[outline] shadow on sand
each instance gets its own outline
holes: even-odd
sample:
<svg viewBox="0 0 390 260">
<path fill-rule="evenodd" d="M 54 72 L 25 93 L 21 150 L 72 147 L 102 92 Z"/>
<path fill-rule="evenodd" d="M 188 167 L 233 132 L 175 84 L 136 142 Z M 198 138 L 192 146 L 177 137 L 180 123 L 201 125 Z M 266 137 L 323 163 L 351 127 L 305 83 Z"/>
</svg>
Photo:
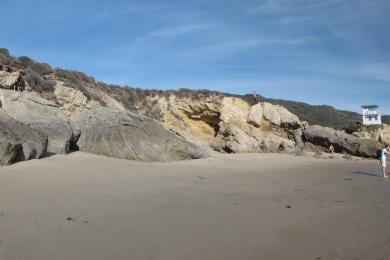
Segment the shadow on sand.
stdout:
<svg viewBox="0 0 390 260">
<path fill-rule="evenodd" d="M 382 177 L 377 174 L 369 173 L 367 173 L 369 172 L 354 171 L 353 174 L 365 175 L 369 176 L 378 177 Z"/>
</svg>

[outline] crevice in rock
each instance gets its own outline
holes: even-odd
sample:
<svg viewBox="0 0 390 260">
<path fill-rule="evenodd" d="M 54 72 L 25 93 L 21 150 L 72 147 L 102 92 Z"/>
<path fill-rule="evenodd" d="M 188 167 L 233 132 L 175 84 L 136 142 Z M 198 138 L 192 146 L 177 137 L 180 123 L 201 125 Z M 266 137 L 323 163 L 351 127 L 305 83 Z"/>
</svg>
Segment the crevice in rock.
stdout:
<svg viewBox="0 0 390 260">
<path fill-rule="evenodd" d="M 235 153 L 233 150 L 228 147 L 224 146 L 223 145 L 222 149 L 224 152 L 229 153 Z"/>
<path fill-rule="evenodd" d="M 79 151 L 80 149 L 78 143 L 78 141 L 81 135 L 81 133 L 76 134 L 75 135 L 73 131 L 72 136 L 69 143 L 69 151 L 70 153 L 75 151 Z"/>
</svg>

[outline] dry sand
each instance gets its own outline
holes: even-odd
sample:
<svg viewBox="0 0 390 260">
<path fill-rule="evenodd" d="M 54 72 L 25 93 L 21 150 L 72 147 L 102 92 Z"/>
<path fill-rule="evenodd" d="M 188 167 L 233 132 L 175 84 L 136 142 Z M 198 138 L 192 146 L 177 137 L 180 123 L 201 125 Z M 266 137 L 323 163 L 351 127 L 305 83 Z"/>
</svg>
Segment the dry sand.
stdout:
<svg viewBox="0 0 390 260">
<path fill-rule="evenodd" d="M 350 161 L 342 159 L 327 160 L 301 156 L 268 154 L 214 155 L 209 159 L 168 163 L 143 163 L 107 158 L 78 152 L 65 156 L 56 156 L 0 168 L 0 260 L 51 260 L 64 259 L 68 260 L 151 259 L 241 260 L 248 259 L 322 259 L 390 259 L 390 181 L 377 176 L 379 169 L 378 162 L 371 160 Z"/>
</svg>

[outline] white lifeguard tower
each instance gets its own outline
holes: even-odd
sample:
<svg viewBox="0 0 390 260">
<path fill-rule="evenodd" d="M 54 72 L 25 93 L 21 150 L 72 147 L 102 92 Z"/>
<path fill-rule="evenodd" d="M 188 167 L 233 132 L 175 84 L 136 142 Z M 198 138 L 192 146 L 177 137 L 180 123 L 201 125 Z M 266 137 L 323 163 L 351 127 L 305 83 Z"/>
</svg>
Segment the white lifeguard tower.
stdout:
<svg viewBox="0 0 390 260">
<path fill-rule="evenodd" d="M 378 106 L 376 105 L 363 105 L 362 108 L 363 125 L 380 125 L 382 124 L 381 119 L 381 114 L 377 112 Z"/>
</svg>

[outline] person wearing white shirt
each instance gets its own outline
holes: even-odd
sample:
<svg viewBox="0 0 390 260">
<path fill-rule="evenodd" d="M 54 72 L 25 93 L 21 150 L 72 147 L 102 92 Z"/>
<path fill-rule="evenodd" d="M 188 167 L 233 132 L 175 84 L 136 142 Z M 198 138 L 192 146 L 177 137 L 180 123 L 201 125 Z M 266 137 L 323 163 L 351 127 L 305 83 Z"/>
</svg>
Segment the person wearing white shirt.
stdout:
<svg viewBox="0 0 390 260">
<path fill-rule="evenodd" d="M 386 178 L 388 178 L 388 176 L 386 172 L 387 162 L 386 164 L 387 156 L 387 155 L 390 150 L 390 146 L 387 144 L 386 143 L 384 150 L 383 148 L 382 153 L 380 159 L 381 164 L 382 168 L 383 177 Z"/>
</svg>

